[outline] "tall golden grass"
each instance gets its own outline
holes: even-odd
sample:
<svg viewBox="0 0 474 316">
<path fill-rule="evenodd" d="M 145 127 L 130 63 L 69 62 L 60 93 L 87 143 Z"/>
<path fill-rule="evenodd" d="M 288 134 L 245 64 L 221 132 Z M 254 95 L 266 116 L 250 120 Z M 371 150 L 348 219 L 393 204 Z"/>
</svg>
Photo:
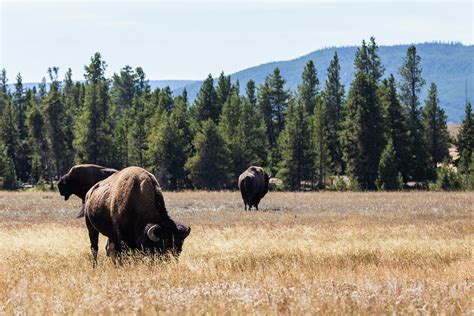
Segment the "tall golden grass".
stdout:
<svg viewBox="0 0 474 316">
<path fill-rule="evenodd" d="M 83 219 L 74 219 L 81 202 L 73 198 L 66 203 L 55 193 L 0 193 L 0 314 L 102 313 L 141 314 L 251 314 L 340 314 L 421 313 L 474 314 L 474 193 L 435 193 L 427 192 L 393 193 L 270 193 L 261 203 L 261 211 L 245 211 L 238 192 L 199 192 L 165 193 L 165 199 L 171 216 L 187 223 L 193 228 L 178 261 L 162 262 L 138 255 L 126 257 L 121 266 L 115 266 L 105 255 L 105 238 L 101 237 L 98 268 L 93 269 L 89 257 L 89 243 Z"/>
</svg>

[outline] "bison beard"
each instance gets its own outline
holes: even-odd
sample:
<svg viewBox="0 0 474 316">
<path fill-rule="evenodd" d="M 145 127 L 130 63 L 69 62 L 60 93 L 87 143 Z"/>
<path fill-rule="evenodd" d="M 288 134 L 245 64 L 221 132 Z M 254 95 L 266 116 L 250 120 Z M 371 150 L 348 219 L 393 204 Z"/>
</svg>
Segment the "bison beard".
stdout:
<svg viewBox="0 0 474 316">
<path fill-rule="evenodd" d="M 160 187 L 155 177 L 144 169 L 137 167 L 128 167 L 93 186 L 86 196 L 84 207 L 85 218 L 90 240 L 94 263 L 97 257 L 99 232 L 109 238 L 109 250 L 111 255 L 120 254 L 122 247 L 122 241 L 130 250 L 139 249 L 149 253 L 162 254 L 171 253 L 176 256 L 180 254 L 184 240 L 190 234 L 190 228 L 171 219 L 167 212 Z"/>
</svg>

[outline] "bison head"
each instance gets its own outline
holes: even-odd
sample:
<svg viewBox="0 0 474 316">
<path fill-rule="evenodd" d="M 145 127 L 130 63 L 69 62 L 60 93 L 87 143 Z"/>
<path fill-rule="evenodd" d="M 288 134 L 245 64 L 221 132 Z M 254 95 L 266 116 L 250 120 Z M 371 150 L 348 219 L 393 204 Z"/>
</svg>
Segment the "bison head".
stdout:
<svg viewBox="0 0 474 316">
<path fill-rule="evenodd" d="M 68 179 L 69 178 L 67 174 L 60 178 L 57 185 L 61 196 L 64 196 L 65 200 L 68 200 L 71 195 L 75 193 L 76 187 L 72 180 Z"/>
<path fill-rule="evenodd" d="M 146 251 L 158 254 L 165 254 L 170 253 L 177 256 L 181 253 L 184 240 L 190 233 L 191 228 L 181 223 L 169 219 L 157 224 L 150 224 L 146 225 L 143 238 L 142 239 L 142 248 Z"/>
</svg>

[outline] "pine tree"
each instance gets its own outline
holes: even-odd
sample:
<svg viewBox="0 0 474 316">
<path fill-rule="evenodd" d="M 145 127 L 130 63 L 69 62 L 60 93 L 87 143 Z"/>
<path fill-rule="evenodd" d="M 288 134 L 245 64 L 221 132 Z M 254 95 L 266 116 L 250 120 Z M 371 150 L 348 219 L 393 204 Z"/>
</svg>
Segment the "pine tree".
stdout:
<svg viewBox="0 0 474 316">
<path fill-rule="evenodd" d="M 422 182 L 427 180 L 433 172 L 423 137 L 424 133 L 421 116 L 421 111 L 419 107 L 419 94 L 426 81 L 422 78 L 421 57 L 417 54 L 415 45 L 411 45 L 407 50 L 407 55 L 403 58 L 404 63 L 400 69 L 401 80 L 399 84 L 400 92 L 400 101 L 405 106 L 407 113 L 407 123 L 410 134 L 409 136 L 411 157 L 410 164 L 410 178 L 415 181 Z"/>
<path fill-rule="evenodd" d="M 365 190 L 372 190 L 376 189 L 375 181 L 376 181 L 380 156 L 381 152 L 380 148 L 383 143 L 380 113 L 377 104 L 375 91 L 376 87 L 375 82 L 366 74 L 359 71 L 351 85 L 347 102 L 345 108 L 346 115 L 344 125 L 343 137 L 345 156 L 347 163 L 347 167 L 349 174 L 356 183 L 359 188 Z"/>
<path fill-rule="evenodd" d="M 13 161 L 10 157 L 6 156 L 5 159 L 5 164 L 3 168 L 3 189 L 10 190 L 15 190 L 17 187 L 17 180 L 15 168 Z"/>
<path fill-rule="evenodd" d="M 329 127 L 328 120 L 329 116 L 327 112 L 327 108 L 323 102 L 317 102 L 313 117 L 312 132 L 312 146 L 314 149 L 314 169 L 316 172 L 317 187 L 322 190 L 326 185 L 326 176 L 331 173 L 331 152 L 329 147 L 330 141 L 331 131 Z"/>
<path fill-rule="evenodd" d="M 460 156 L 459 160 L 458 165 L 462 173 L 467 174 L 469 170 L 469 166 L 471 165 L 471 158 L 474 151 L 474 116 L 470 102 L 466 102 L 465 112 L 465 116 L 463 120 L 458 134 L 456 144 L 458 152 Z"/>
<path fill-rule="evenodd" d="M 401 175 L 398 170 L 397 155 L 392 139 L 389 138 L 386 146 L 381 155 L 380 162 L 378 168 L 378 172 L 377 185 L 379 189 L 386 190 L 399 190 L 401 187 Z"/>
<path fill-rule="evenodd" d="M 346 160 L 349 173 L 360 189 L 367 190 L 375 190 L 380 155 L 384 145 L 381 108 L 380 101 L 377 94 L 378 88 L 378 74 L 383 73 L 383 69 L 378 64 L 377 49 L 374 43 L 368 48 L 363 40 L 361 48 L 358 49 L 355 60 L 356 72 L 355 78 L 351 85 L 345 111 L 346 115 L 343 134 Z"/>
<path fill-rule="evenodd" d="M 68 171 L 73 164 L 72 138 L 67 134 L 72 132 L 69 125 L 71 121 L 67 116 L 64 104 L 62 103 L 59 88 L 59 83 L 57 80 L 58 67 L 53 67 L 48 70 L 50 77 L 52 83 L 48 95 L 43 102 L 45 117 L 45 126 L 54 165 L 54 175 L 60 176 Z"/>
<path fill-rule="evenodd" d="M 44 76 L 41 81 L 38 85 L 38 95 L 40 103 L 42 101 L 43 101 L 47 94 L 47 88 L 46 79 Z"/>
<path fill-rule="evenodd" d="M 30 100 L 29 110 L 27 114 L 28 135 L 29 143 L 32 153 L 32 174 L 33 178 L 32 181 L 35 182 L 42 178 L 52 179 L 53 177 L 49 154 L 50 151 L 48 141 L 44 134 L 44 130 L 46 129 L 44 115 L 39 105 L 34 100 Z"/>
<path fill-rule="evenodd" d="M 313 160 L 311 146 L 311 142 L 309 137 L 310 133 L 310 122 L 303 104 L 297 101 L 292 98 L 290 101 L 287 114 L 287 121 L 284 129 L 279 138 L 278 142 L 281 154 L 281 158 L 279 175 L 287 187 L 292 190 L 301 190 L 301 181 L 312 181 L 312 170 Z"/>
<path fill-rule="evenodd" d="M 261 85 L 258 90 L 258 106 L 263 116 L 266 128 L 268 140 L 269 148 L 274 148 L 276 144 L 276 138 L 274 128 L 274 124 L 272 116 L 271 94 L 270 79 L 268 76 L 265 80 L 264 84 Z"/>
<path fill-rule="evenodd" d="M 389 79 L 384 79 L 381 91 L 381 99 L 383 110 L 383 117 L 385 133 L 385 137 L 392 142 L 396 155 L 394 158 L 401 174 L 404 182 L 408 182 L 410 169 L 409 165 L 411 157 L 410 152 L 409 134 L 406 121 L 405 111 L 398 99 L 395 80 L 393 75 L 390 75 Z"/>
<path fill-rule="evenodd" d="M 159 100 L 158 106 L 160 110 L 168 112 L 172 111 L 173 107 L 173 101 L 174 103 L 172 92 L 170 87 L 166 86 L 161 90 Z"/>
<path fill-rule="evenodd" d="M 9 92 L 7 88 L 7 83 L 8 81 L 6 73 L 6 70 L 3 68 L 0 73 L 0 116 L 1 118 L 4 108 L 5 110 L 6 105 L 9 100 Z"/>
<path fill-rule="evenodd" d="M 141 67 L 137 67 L 136 69 L 135 67 L 135 72 L 136 76 L 135 85 L 136 92 L 140 94 L 144 93 L 148 93 L 151 92 L 151 87 L 150 89 L 149 81 L 146 77 L 146 75 Z"/>
<path fill-rule="evenodd" d="M 218 109 L 217 110 L 218 113 L 221 113 L 225 103 L 232 95 L 232 88 L 231 79 L 230 75 L 226 76 L 225 76 L 224 72 L 221 72 L 221 73 L 218 80 L 216 91 Z"/>
<path fill-rule="evenodd" d="M 0 92 L 4 94 L 5 95 L 7 95 L 8 91 L 7 89 L 7 85 L 8 79 L 7 78 L 6 69 L 4 68 L 3 67 L 0 73 Z"/>
<path fill-rule="evenodd" d="M 62 96 L 62 102 L 71 118 L 75 118 L 78 114 L 80 110 L 81 106 L 80 90 L 74 82 L 72 78 L 72 72 L 71 68 L 68 68 L 63 81 Z"/>
<path fill-rule="evenodd" d="M 102 58 L 100 52 L 96 52 L 92 58 L 91 56 L 90 64 L 84 66 L 85 73 L 84 76 L 87 82 L 92 84 L 96 84 L 101 82 L 105 80 L 104 74 L 107 67 L 106 61 L 102 60 Z"/>
<path fill-rule="evenodd" d="M 174 190 L 186 188 L 188 185 L 184 167 L 190 151 L 190 143 L 191 141 L 188 126 L 187 109 L 186 104 L 183 99 L 176 99 L 176 106 L 171 113 L 167 114 L 163 119 L 164 121 L 158 128 L 154 136 L 150 136 L 150 151 L 153 157 L 153 166 L 152 170 L 157 174 L 160 184 L 165 188 Z"/>
<path fill-rule="evenodd" d="M 236 167 L 237 170 L 243 171 L 252 165 L 265 166 L 267 163 L 267 141 L 265 123 L 262 115 L 252 99 L 252 94 L 248 94 L 248 96 L 242 100 L 236 137 L 240 155 L 239 163 Z"/>
<path fill-rule="evenodd" d="M 380 79 L 381 79 L 383 75 L 385 70 L 380 58 L 378 54 L 378 50 L 379 48 L 375 41 L 375 37 L 371 37 L 369 47 L 368 45 L 367 50 L 369 69 L 369 74 L 372 80 L 378 83 Z"/>
<path fill-rule="evenodd" d="M 26 117 L 27 105 L 25 93 L 25 90 L 23 86 L 21 74 L 18 74 L 16 79 L 15 88 L 12 99 L 14 103 L 15 108 L 15 112 L 17 123 L 16 125 L 18 130 L 18 144 L 17 151 L 15 155 L 14 163 L 16 170 L 16 174 L 20 180 L 25 181 L 27 180 L 30 172 L 30 151 L 27 142 L 27 136 Z"/>
<path fill-rule="evenodd" d="M 327 71 L 328 75 L 325 88 L 322 94 L 322 102 L 321 106 L 324 107 L 325 113 L 328 156 L 333 174 L 344 174 L 345 170 L 345 163 L 343 159 L 343 152 L 341 136 L 342 131 L 343 117 L 344 87 L 340 81 L 340 67 L 337 53 L 336 53 L 331 61 Z"/>
<path fill-rule="evenodd" d="M 288 104 L 289 93 L 284 87 L 285 82 L 281 76 L 280 71 L 277 66 L 272 74 L 266 77 L 264 84 L 260 86 L 259 91 L 258 104 L 263 116 L 267 130 L 269 148 L 270 150 L 269 168 L 271 173 L 276 173 L 281 158 L 281 154 L 279 151 L 279 147 L 277 142 L 279 135 L 283 129 L 285 124 L 285 115 Z"/>
<path fill-rule="evenodd" d="M 144 100 L 140 97 L 136 95 L 132 102 L 132 108 L 130 112 L 129 122 L 130 124 L 128 132 L 128 162 L 132 165 L 143 167 L 145 166 L 145 153 L 147 150 L 147 132 L 145 129 L 145 125 L 146 115 L 145 111 Z"/>
<path fill-rule="evenodd" d="M 112 78 L 113 84 L 111 90 L 111 100 L 116 106 L 119 113 L 124 110 L 132 107 L 133 98 L 137 92 L 136 85 L 138 79 L 136 74 L 131 66 L 127 65 L 121 69 L 119 74 L 114 73 Z"/>
<path fill-rule="evenodd" d="M 82 107 L 81 83 L 75 84 L 72 78 L 72 70 L 69 68 L 65 75 L 63 82 L 62 92 L 61 97 L 61 102 L 64 106 L 64 128 L 65 140 L 69 157 L 70 157 L 69 162 L 71 165 L 74 161 L 75 154 L 73 145 L 74 139 L 74 123 L 79 115 Z"/>
<path fill-rule="evenodd" d="M 427 145 L 427 149 L 430 156 L 430 160 L 433 164 L 432 168 L 435 169 L 437 164 L 449 158 L 450 136 L 447 127 L 447 117 L 443 109 L 439 105 L 439 99 L 437 93 L 437 88 L 436 84 L 432 83 L 429 90 L 428 96 L 425 102 L 425 106 L 423 110 L 424 137 Z"/>
<path fill-rule="evenodd" d="M 91 63 L 85 67 L 86 74 L 85 75 L 86 80 L 84 105 L 80 117 L 76 120 L 75 135 L 75 147 L 77 150 L 77 162 L 84 163 L 93 163 L 101 165 L 110 166 L 113 161 L 114 151 L 111 133 L 113 126 L 111 126 L 112 120 L 109 120 L 110 110 L 110 102 L 109 98 L 108 85 L 104 75 L 106 64 L 102 59 L 100 53 L 96 53 L 91 59 Z"/>
<path fill-rule="evenodd" d="M 192 108 L 193 117 L 196 125 L 199 126 L 208 119 L 212 119 L 216 123 L 218 122 L 220 113 L 217 99 L 217 95 L 215 90 L 212 76 L 209 74 L 207 78 L 203 83 L 197 96 Z"/>
<path fill-rule="evenodd" d="M 368 49 L 367 45 L 365 40 L 362 40 L 362 42 L 361 47 L 358 47 L 356 53 L 355 59 L 354 61 L 354 65 L 357 71 L 359 71 L 365 74 L 369 74 L 370 70 L 370 64 Z"/>
<path fill-rule="evenodd" d="M 227 170 L 228 163 L 228 154 L 223 140 L 219 133 L 215 124 L 210 118 L 207 121 L 203 122 L 201 130 L 196 135 L 193 142 L 195 153 L 186 163 L 185 167 L 194 186 L 198 188 L 209 190 L 225 188 L 229 182 Z"/>
<path fill-rule="evenodd" d="M 17 125 L 18 127 L 20 140 L 24 140 L 27 135 L 27 130 L 25 122 L 26 120 L 26 103 L 24 87 L 23 87 L 21 74 L 19 73 L 17 76 L 15 86 L 15 91 L 13 94 L 13 100 L 16 109 L 18 122 Z"/>
<path fill-rule="evenodd" d="M 133 111 L 130 109 L 124 110 L 121 114 L 117 116 L 115 127 L 113 140 L 116 153 L 115 158 L 113 164 L 116 168 L 121 169 L 131 165 L 129 161 L 129 152 L 130 154 L 129 145 L 129 137 L 131 121 L 132 115 L 129 114 Z"/>
<path fill-rule="evenodd" d="M 278 67 L 276 67 L 273 72 L 273 74 L 269 77 L 270 89 L 270 100 L 272 111 L 272 118 L 274 121 L 274 135 L 277 140 L 279 135 L 283 129 L 285 124 L 285 113 L 288 106 L 288 101 L 289 95 L 288 91 L 284 89 L 285 80 L 281 77 L 280 71 Z"/>
<path fill-rule="evenodd" d="M 466 188 L 473 190 L 474 190 L 474 150 L 470 158 L 470 164 L 467 171 L 464 172 L 466 176 Z"/>
<path fill-rule="evenodd" d="M 5 150 L 5 155 L 15 166 L 15 173 L 20 168 L 16 166 L 17 161 L 17 157 L 20 144 L 19 143 L 19 133 L 18 129 L 17 124 L 18 123 L 14 104 L 10 101 L 8 101 L 2 115 L 0 119 L 0 143 L 4 144 Z"/>
<path fill-rule="evenodd" d="M 303 103 L 308 115 L 312 115 L 314 113 L 314 109 L 318 95 L 319 91 L 319 81 L 317 77 L 317 73 L 316 69 L 312 60 L 309 60 L 306 65 L 303 71 L 302 76 L 302 83 L 298 86 L 298 90 L 300 98 Z"/>
<path fill-rule="evenodd" d="M 2 115 L 3 111 L 5 108 L 8 101 L 7 102 L 7 98 L 5 94 L 2 94 L 4 93 L 0 91 L 0 118 Z"/>
<path fill-rule="evenodd" d="M 230 156 L 229 177 L 232 179 L 236 178 L 242 171 L 242 164 L 241 160 L 242 154 L 241 154 L 237 136 L 238 127 L 241 108 L 241 98 L 238 89 L 235 89 L 232 94 L 224 104 L 219 122 L 219 131 L 225 143 Z"/>
<path fill-rule="evenodd" d="M 246 94 L 247 98 L 251 105 L 255 106 L 257 105 L 256 88 L 255 83 L 253 80 L 249 80 L 247 83 L 246 88 Z"/>
</svg>

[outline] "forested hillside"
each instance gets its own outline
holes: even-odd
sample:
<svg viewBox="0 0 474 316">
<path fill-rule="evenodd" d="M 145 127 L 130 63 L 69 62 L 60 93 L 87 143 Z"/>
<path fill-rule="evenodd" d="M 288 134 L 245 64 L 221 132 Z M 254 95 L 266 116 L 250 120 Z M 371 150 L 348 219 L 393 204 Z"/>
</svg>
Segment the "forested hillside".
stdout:
<svg viewBox="0 0 474 316">
<path fill-rule="evenodd" d="M 468 96 L 474 96 L 474 45 L 467 46 L 460 44 L 432 43 L 416 44 L 418 54 L 422 57 L 421 64 L 424 79 L 429 83 L 436 82 L 441 106 L 447 113 L 449 122 L 461 122 L 464 112 L 466 79 L 468 87 Z M 287 81 L 285 87 L 294 91 L 301 81 L 301 73 L 308 60 L 312 60 L 316 67 L 319 78 L 326 78 L 329 64 L 335 52 L 338 53 L 341 69 L 341 81 L 347 88 L 354 78 L 355 71 L 353 66 L 354 58 L 357 49 L 356 45 L 351 47 L 327 48 L 319 50 L 292 60 L 286 61 L 273 62 L 246 69 L 231 75 L 233 80 L 238 80 L 243 83 L 251 79 L 258 84 L 263 83 L 265 78 L 277 66 L 280 70 L 283 78 Z M 386 69 L 384 79 L 393 73 L 396 80 L 400 80 L 399 69 L 403 62 L 403 58 L 409 45 L 398 45 L 394 46 L 380 46 L 379 55 Z M 199 90 L 200 82 L 185 86 L 192 101 Z M 420 96 L 423 100 L 428 92 L 428 85 L 422 89 Z"/>
<path fill-rule="evenodd" d="M 50 67 L 40 84 L 31 88 L 23 86 L 21 74 L 16 74 L 11 81 L 12 88 L 8 88 L 9 78 L 6 68 L 0 72 L 0 177 L 2 188 L 17 189 L 22 183 L 51 184 L 75 164 L 92 163 L 119 169 L 133 165 L 143 167 L 156 174 L 162 186 L 169 190 L 196 188 L 210 190 L 235 189 L 238 175 L 251 165 L 264 166 L 271 175 L 282 180 L 282 189 L 295 190 L 329 189 L 338 190 L 397 190 L 415 185 L 425 188 L 457 189 L 474 187 L 474 119 L 470 102 L 463 103 L 462 123 L 455 140 L 450 137 L 447 127 L 447 115 L 441 104 L 438 83 L 428 81 L 422 68 L 423 59 L 415 45 L 406 47 L 399 57 L 402 61 L 397 71 L 398 79 L 385 67 L 383 55 L 374 38 L 355 49 L 351 64 L 353 79 L 345 86 L 342 79 L 350 75 L 335 50 L 324 72 L 311 59 L 307 60 L 299 73 L 287 73 L 291 81 L 300 83 L 291 91 L 280 68 L 270 65 L 261 85 L 252 80 L 244 81 L 222 73 L 216 81 L 210 74 L 202 83 L 195 99 L 190 101 L 187 89 L 176 95 L 169 86 L 153 88 L 143 69 L 125 66 L 110 78 L 105 77 L 107 64 L 99 52 L 95 53 L 84 67 L 84 74 L 75 74 L 79 81 L 74 80 L 70 68 L 61 79 L 59 67 Z M 455 143 L 460 156 L 456 162 L 451 160 L 449 149 Z M 428 90 L 425 98 L 421 92 Z"/>
</svg>

